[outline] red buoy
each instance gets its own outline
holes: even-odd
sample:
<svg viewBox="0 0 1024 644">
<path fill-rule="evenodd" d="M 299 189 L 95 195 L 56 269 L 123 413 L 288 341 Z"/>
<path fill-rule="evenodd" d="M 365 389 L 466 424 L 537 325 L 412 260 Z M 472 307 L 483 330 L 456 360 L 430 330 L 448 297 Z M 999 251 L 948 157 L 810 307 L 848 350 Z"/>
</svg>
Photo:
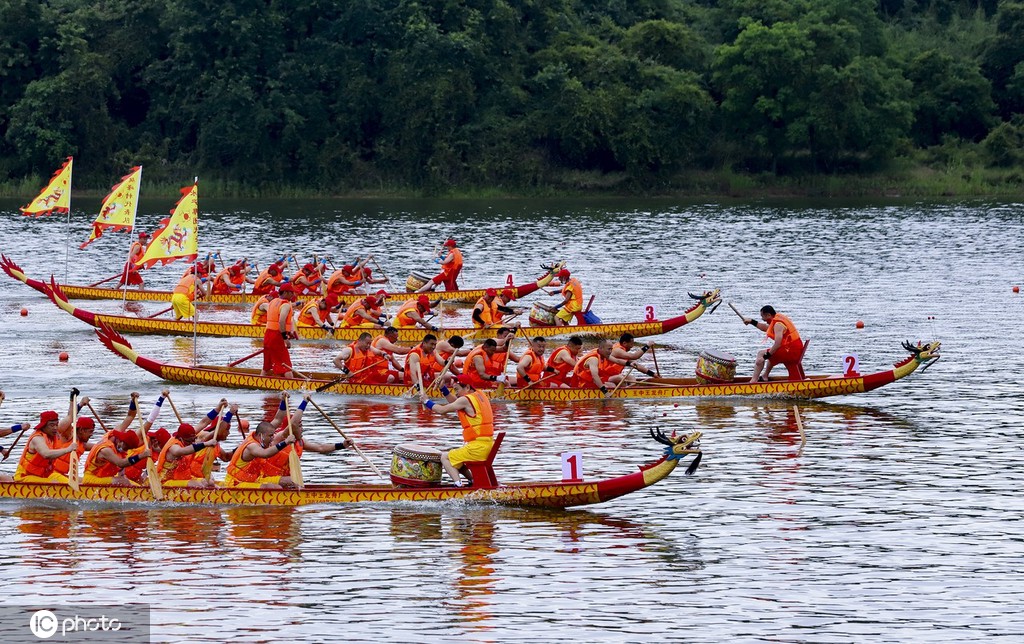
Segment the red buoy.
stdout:
<svg viewBox="0 0 1024 644">
<path fill-rule="evenodd" d="M 61 351 L 58 357 L 60 362 L 65 362 L 69 360 L 69 355 L 66 351 Z"/>
<path fill-rule="evenodd" d="M 20 315 L 24 317 L 28 315 L 28 309 L 23 307 L 20 311 Z"/>
<path fill-rule="evenodd" d="M 858 320 L 855 325 L 857 329 L 863 329 L 864 327 L 864 322 L 860 320 Z"/>
<path fill-rule="evenodd" d="M 1020 287 L 1018 286 L 1013 286 L 1012 290 L 1014 294 L 1015 293 L 1019 293 L 1020 291 Z M 22 314 L 25 315 L 26 313 L 24 308 Z"/>
</svg>

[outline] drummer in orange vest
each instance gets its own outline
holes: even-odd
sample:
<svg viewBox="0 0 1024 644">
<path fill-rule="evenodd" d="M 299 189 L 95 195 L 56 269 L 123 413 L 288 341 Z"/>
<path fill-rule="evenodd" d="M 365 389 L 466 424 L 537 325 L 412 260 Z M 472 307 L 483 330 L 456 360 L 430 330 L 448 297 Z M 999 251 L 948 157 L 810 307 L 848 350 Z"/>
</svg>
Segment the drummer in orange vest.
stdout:
<svg viewBox="0 0 1024 644">
<path fill-rule="evenodd" d="M 298 318 L 298 326 L 319 327 L 327 331 L 333 331 L 335 326 L 335 322 L 331 315 L 332 311 L 336 310 L 339 305 L 337 296 L 332 294 L 321 297 L 316 297 L 311 299 L 302 306 Z"/>
<path fill-rule="evenodd" d="M 615 363 L 610 360 L 612 349 L 612 341 L 607 339 L 601 339 L 598 343 L 597 348 L 580 356 L 573 371 L 575 378 L 575 387 L 587 389 L 600 389 L 605 395 L 609 395 L 609 386 L 613 386 L 622 378 L 621 374 L 613 375 Z"/>
<path fill-rule="evenodd" d="M 415 299 L 411 299 L 405 302 L 398 310 L 393 321 L 393 325 L 397 328 L 413 328 L 419 325 L 426 329 L 437 332 L 439 327 L 428 322 L 425 316 L 431 313 L 431 304 L 427 295 L 420 295 Z"/>
<path fill-rule="evenodd" d="M 506 382 L 506 378 L 503 372 L 504 356 L 497 354 L 497 344 L 494 339 L 487 339 L 479 346 L 470 351 L 465 360 L 463 371 L 468 378 L 468 382 L 476 389 L 492 388 L 499 382 Z"/>
<path fill-rule="evenodd" d="M 546 348 L 546 339 L 542 336 L 538 336 L 531 340 L 530 347 L 518 362 L 516 367 L 517 377 L 517 386 L 525 387 L 538 382 L 547 375 L 554 375 L 554 370 L 545 374 L 547 368 L 544 356 Z M 545 388 L 550 386 L 549 382 L 555 378 L 551 377 L 534 388 Z"/>
<path fill-rule="evenodd" d="M 119 278 L 118 287 L 126 284 L 132 286 L 142 286 L 144 281 L 139 270 L 138 263 L 145 254 L 147 241 L 149 235 L 144 232 L 139 232 L 137 240 L 132 243 L 129 250 L 129 257 Z"/>
<path fill-rule="evenodd" d="M 744 318 L 744 322 L 766 332 L 766 337 L 774 342 L 769 348 L 758 351 L 754 367 L 754 373 L 750 383 L 767 380 L 772 369 L 775 365 L 780 363 L 790 365 L 799 363 L 802 357 L 803 345 L 800 335 L 791 319 L 787 316 L 776 312 L 772 306 L 766 305 L 761 308 L 760 313 L 762 321 Z M 796 376 L 790 374 L 791 378 Z M 762 377 L 762 368 L 764 372 Z"/>
<path fill-rule="evenodd" d="M 268 307 L 266 327 L 264 337 L 264 361 L 261 375 L 265 376 L 274 375 L 289 378 L 293 377 L 292 367 L 289 352 L 290 340 L 299 337 L 293 321 L 293 303 L 295 295 L 294 289 L 290 283 L 284 283 L 280 289 L 280 297 L 271 302 Z"/>
<path fill-rule="evenodd" d="M 272 442 L 276 429 L 272 423 L 262 420 L 235 451 L 226 469 L 224 483 L 225 487 L 280 489 L 285 486 L 294 487 L 294 484 L 289 477 L 269 476 L 264 475 L 267 460 L 295 442 L 294 436 L 289 436 L 275 444 Z"/>
<path fill-rule="evenodd" d="M 287 280 L 283 277 L 281 268 L 277 263 L 273 263 L 261 272 L 254 282 L 252 293 L 258 295 L 264 295 L 274 290 Z"/>
<path fill-rule="evenodd" d="M 254 305 L 251 312 L 251 324 L 263 326 L 266 325 L 268 307 L 271 302 L 279 297 L 279 293 L 274 287 L 269 292 L 260 296 Z"/>
<path fill-rule="evenodd" d="M 463 256 L 454 239 L 447 239 L 444 243 L 445 252 L 441 264 L 441 272 L 417 290 L 417 294 L 435 289 L 439 284 L 444 283 L 446 291 L 451 291 L 458 290 L 457 279 L 460 274 L 463 267 Z"/>
<path fill-rule="evenodd" d="M 343 317 L 341 324 L 341 328 L 384 327 L 386 318 L 382 315 L 381 306 L 384 299 L 382 295 L 371 295 L 360 299 L 350 304 Z"/>
<path fill-rule="evenodd" d="M 571 273 L 568 269 L 562 268 L 557 275 L 562 284 L 561 293 L 564 299 L 559 305 L 559 309 L 555 316 L 557 326 L 567 326 L 572 322 L 573 318 L 578 316 L 582 311 L 583 305 L 583 293 L 581 284 L 579 280 L 571 277 Z"/>
<path fill-rule="evenodd" d="M 421 374 L 423 387 L 429 387 L 435 377 L 443 368 L 444 360 L 437 350 L 437 337 L 432 334 L 426 334 L 421 342 L 407 354 L 404 369 L 404 379 L 406 385 L 418 384 Z"/>
<path fill-rule="evenodd" d="M 356 341 L 344 347 L 334 360 L 334 364 L 344 375 L 349 376 L 345 381 L 351 383 L 360 383 L 383 384 L 375 382 L 382 370 L 387 371 L 385 358 L 372 350 L 371 343 L 372 337 L 370 333 L 363 332 Z"/>
<path fill-rule="evenodd" d="M 574 369 L 582 347 L 582 339 L 578 336 L 571 336 L 564 345 L 554 350 L 548 358 L 545 370 L 547 374 L 554 374 L 549 382 L 549 387 L 570 387 L 575 385 Z"/>
<path fill-rule="evenodd" d="M 461 465 L 468 461 L 485 461 L 493 446 L 493 436 L 494 432 L 493 413 L 489 397 L 484 392 L 476 391 L 472 385 L 472 378 L 467 374 L 462 374 L 453 382 L 454 393 L 442 386 L 441 391 L 448 404 L 436 404 L 422 392 L 420 396 L 421 401 L 428 410 L 439 413 L 457 412 L 463 431 L 464 446 L 441 454 L 442 465 L 457 487 L 462 487 L 460 472 Z"/>
<path fill-rule="evenodd" d="M 90 451 L 86 461 L 82 483 L 88 485 L 105 485 L 130 486 L 134 483 L 124 476 L 123 469 L 134 464 L 151 455 L 150 451 L 145 449 L 137 455 L 128 456 L 128 451 L 139 447 L 142 443 L 141 437 L 136 431 L 126 430 L 112 430 Z"/>
</svg>

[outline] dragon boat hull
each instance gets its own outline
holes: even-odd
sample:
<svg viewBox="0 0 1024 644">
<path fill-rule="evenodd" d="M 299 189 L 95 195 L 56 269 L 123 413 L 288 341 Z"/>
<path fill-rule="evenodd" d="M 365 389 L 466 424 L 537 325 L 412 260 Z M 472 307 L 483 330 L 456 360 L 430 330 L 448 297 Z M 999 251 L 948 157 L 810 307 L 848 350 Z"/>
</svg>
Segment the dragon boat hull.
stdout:
<svg viewBox="0 0 1024 644">
<path fill-rule="evenodd" d="M 117 289 L 75 285 L 59 285 L 68 299 L 145 301 L 170 303 L 173 291 L 139 289 Z M 45 282 L 28 277 L 16 263 L 6 256 L 0 256 L 0 268 L 9 276 L 45 294 L 49 285 Z M 486 288 L 450 291 L 436 291 L 428 293 L 431 299 L 438 299 L 451 302 L 472 303 L 484 296 Z M 234 294 L 212 295 L 204 301 L 216 304 L 229 305 L 253 305 L 261 296 L 251 294 Z M 553 273 L 548 273 L 532 283 L 513 287 L 516 298 L 524 297 L 545 286 L 553 280 Z M 350 303 L 366 296 L 363 292 L 339 296 L 339 302 Z M 388 292 L 388 298 L 403 301 L 412 297 L 412 292 Z"/>
<path fill-rule="evenodd" d="M 298 489 L 248 489 L 223 487 L 211 489 L 164 487 L 162 500 L 157 501 L 148 486 L 127 487 L 82 485 L 77 491 L 66 485 L 30 483 L 0 483 L 0 498 L 40 501 L 268 506 L 295 506 L 319 504 L 458 501 L 472 503 L 539 508 L 564 508 L 601 503 L 648 487 L 667 477 L 677 466 L 681 458 L 700 451 L 691 448 L 692 440 L 665 449 L 666 453 L 660 460 L 633 473 L 615 478 L 591 482 L 540 482 L 505 484 L 490 488 L 442 486 L 425 488 L 407 488 L 382 485 L 351 485 L 347 486 L 311 485 Z"/>
<path fill-rule="evenodd" d="M 55 305 L 80 320 L 97 328 L 105 326 L 122 333 L 153 334 L 187 336 L 195 335 L 217 337 L 264 338 L 264 325 L 203 322 L 195 323 L 191 320 L 156 319 L 95 313 L 72 305 L 60 285 L 53 280 L 50 285 L 44 285 L 45 291 Z M 717 296 L 717 290 L 700 297 L 697 304 L 683 314 L 664 321 L 564 326 L 528 327 L 529 337 L 551 337 L 575 334 L 596 337 L 618 337 L 624 333 L 632 333 L 636 338 L 666 333 L 686 325 L 700 317 Z M 338 328 L 331 331 L 316 327 L 300 326 L 302 339 L 355 341 L 363 332 L 380 330 L 366 327 Z M 449 328 L 433 333 L 442 337 L 461 336 L 483 339 L 496 337 L 499 326 L 489 328 Z M 430 331 L 421 327 L 399 329 L 398 342 L 420 342 Z"/>
<path fill-rule="evenodd" d="M 749 383 L 739 378 L 727 384 L 700 384 L 694 379 L 652 379 L 621 387 L 614 394 L 614 398 L 633 398 L 656 399 L 696 397 L 769 397 L 811 399 L 868 392 L 910 375 L 922 364 L 938 359 L 939 342 L 928 345 L 888 370 L 866 375 L 846 376 L 809 376 L 802 380 L 772 379 L 766 382 Z M 158 377 L 177 383 L 274 391 L 316 389 L 320 391 L 345 395 L 395 397 L 408 399 L 409 387 L 404 385 L 351 384 L 337 381 L 338 374 L 312 372 L 309 379 L 261 376 L 259 370 L 232 367 L 175 365 L 163 363 L 137 354 L 126 339 L 109 329 L 100 329 L 95 333 L 108 349 Z M 511 401 L 534 401 L 567 402 L 607 399 L 598 389 L 529 387 L 521 389 L 507 388 L 493 398 Z"/>
</svg>

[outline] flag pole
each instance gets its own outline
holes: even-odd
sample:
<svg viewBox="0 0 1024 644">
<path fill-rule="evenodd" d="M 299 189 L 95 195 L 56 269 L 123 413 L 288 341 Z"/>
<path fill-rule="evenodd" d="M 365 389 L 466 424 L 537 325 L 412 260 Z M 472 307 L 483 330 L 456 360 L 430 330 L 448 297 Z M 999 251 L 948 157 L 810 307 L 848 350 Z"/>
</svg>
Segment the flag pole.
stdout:
<svg viewBox="0 0 1024 644">
<path fill-rule="evenodd" d="M 66 236 L 66 245 L 65 268 L 64 284 L 68 284 L 69 262 L 70 234 L 71 216 L 71 190 L 73 167 L 70 173 L 69 171 L 68 184 L 68 206 L 67 213 Z"/>
<path fill-rule="evenodd" d="M 194 322 L 193 345 L 193 367 L 198 366 L 197 355 L 198 320 L 200 307 L 199 299 L 206 299 L 197 297 L 193 318 Z M 198 271 L 195 271 L 195 289 L 198 293 L 203 287 Z M 198 219 L 198 192 L 196 195 L 196 216 Z M 196 234 L 196 243 L 198 251 L 198 225 L 197 223 Z M 194 186 L 198 185 L 198 176 L 194 176 Z"/>
<path fill-rule="evenodd" d="M 136 194 L 133 204 L 133 210 L 131 218 L 132 225 L 130 231 L 128 252 L 122 275 L 123 287 L 122 314 L 123 316 L 126 308 L 126 300 L 128 285 L 127 279 L 129 271 L 129 264 L 131 260 L 131 251 L 134 244 L 134 231 L 138 205 L 139 194 Z M 141 191 L 141 185 L 142 167 L 140 164 L 138 172 L 138 187 L 140 193 Z"/>
</svg>

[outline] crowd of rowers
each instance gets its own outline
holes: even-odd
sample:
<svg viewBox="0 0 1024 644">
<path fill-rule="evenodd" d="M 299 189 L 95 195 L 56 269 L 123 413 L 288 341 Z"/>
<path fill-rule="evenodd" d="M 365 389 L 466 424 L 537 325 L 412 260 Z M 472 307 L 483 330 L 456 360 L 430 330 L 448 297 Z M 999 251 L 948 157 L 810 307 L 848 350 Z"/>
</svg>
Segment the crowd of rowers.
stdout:
<svg viewBox="0 0 1024 644">
<path fill-rule="evenodd" d="M 228 487 L 255 488 L 292 487 L 288 459 L 293 451 L 300 457 L 306 452 L 326 454 L 352 446 L 348 440 L 332 443 L 315 443 L 303 437 L 302 419 L 309 397 L 305 397 L 294 409 L 288 410 L 287 393 L 283 391 L 279 409 L 271 419 L 261 422 L 250 432 L 248 422 L 238 416 L 238 407 L 223 400 L 195 424 L 181 422 L 173 433 L 164 427 L 154 429 L 165 401 L 169 399 L 169 390 L 164 390 L 155 402 L 150 414 L 134 428 L 139 411 L 139 394 L 132 393 L 127 416 L 110 429 L 101 421 L 103 434 L 95 441 L 96 424 L 92 417 L 79 414 L 84 409 L 92 410 L 88 397 L 78 398 L 78 389 L 73 389 L 67 413 L 61 418 L 56 411 L 42 411 L 38 424 L 20 423 L 0 430 L 0 437 L 30 432 L 13 477 L 0 474 L 0 481 L 10 482 L 67 484 L 73 452 L 85 460 L 81 483 L 91 485 L 146 485 L 147 460 L 153 459 L 163 487 L 215 487 L 212 475 L 216 460 L 226 463 L 223 485 Z M 243 442 L 231 449 L 225 447 L 234 420 Z M 16 442 L 2 452 L 5 460 L 16 446 Z"/>
</svg>

